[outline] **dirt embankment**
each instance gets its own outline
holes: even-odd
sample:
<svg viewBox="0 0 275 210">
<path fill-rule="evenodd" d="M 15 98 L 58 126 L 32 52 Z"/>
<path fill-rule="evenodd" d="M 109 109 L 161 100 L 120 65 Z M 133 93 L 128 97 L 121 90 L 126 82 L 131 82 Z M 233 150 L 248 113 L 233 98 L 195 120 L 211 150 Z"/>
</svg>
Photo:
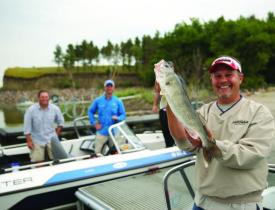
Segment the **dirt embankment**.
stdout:
<svg viewBox="0 0 275 210">
<path fill-rule="evenodd" d="M 262 90 L 255 92 L 247 97 L 253 100 L 263 104 L 269 108 L 275 118 L 275 88 L 271 88 L 273 89 L 263 90 Z"/>
<path fill-rule="evenodd" d="M 68 101 L 75 97 L 81 100 L 88 101 L 101 94 L 103 89 L 103 84 L 105 80 L 110 78 L 108 74 L 79 73 L 74 75 L 74 81 L 76 88 L 74 89 L 69 87 L 72 85 L 68 78 L 69 77 L 65 74 L 48 75 L 32 79 L 27 79 L 11 77 L 4 76 L 4 85 L 2 89 L 0 89 L 0 105 L 11 104 L 16 104 L 16 103 L 28 100 L 32 101 L 36 101 L 37 97 L 36 96 L 38 91 L 42 89 L 49 90 L 51 95 L 56 95 L 61 96 L 64 100 Z M 124 73 L 122 74 L 116 75 L 114 79 L 117 87 L 119 88 L 128 87 L 142 86 L 143 85 L 141 81 L 136 74 L 132 73 Z"/>
<path fill-rule="evenodd" d="M 67 74 L 56 74 L 54 75 L 48 75 L 29 79 L 19 78 L 4 76 L 3 86 L 2 90 L 19 90 L 26 91 L 24 90 L 45 89 L 62 89 L 72 87 L 72 84 Z M 110 79 L 112 76 L 108 74 L 102 73 L 103 74 L 95 73 L 78 73 L 73 75 L 74 83 L 76 88 L 83 88 L 87 89 L 92 88 L 98 88 L 102 87 L 103 83 L 106 79 Z M 133 73 L 122 73 L 124 74 L 119 74 L 114 77 L 115 82 L 118 87 L 141 86 L 142 83 L 137 74 Z"/>
<path fill-rule="evenodd" d="M 0 93 L 0 106 L 3 105 L 11 104 L 16 105 L 14 104 L 22 102 L 27 101 L 36 101 L 37 99 L 37 94 L 39 90 L 40 89 L 34 89 L 32 90 L 1 90 Z M 97 90 L 93 88 L 87 89 L 82 88 L 80 89 L 73 89 L 67 88 L 69 89 L 49 89 L 50 95 L 56 95 L 67 101 L 72 99 L 75 98 L 81 100 L 91 100 L 96 96 L 100 94 L 101 93 Z"/>
<path fill-rule="evenodd" d="M 83 101 L 88 102 L 86 101 L 91 101 L 96 97 L 102 94 L 104 90 L 100 90 L 92 88 L 88 89 L 80 88 L 82 89 L 64 89 L 60 90 L 58 89 L 54 89 L 50 90 L 50 94 L 59 96 L 61 101 Z M 37 90 L 29 90 L 25 91 L 0 91 L 0 107 L 13 106 L 18 103 L 21 102 L 28 100 L 31 101 L 37 101 Z M 146 100 L 141 97 L 135 97 L 137 98 L 126 99 L 128 100 L 123 100 L 127 111 L 132 112 L 138 115 L 139 114 L 150 113 L 152 108 L 152 104 L 148 103 Z"/>
</svg>

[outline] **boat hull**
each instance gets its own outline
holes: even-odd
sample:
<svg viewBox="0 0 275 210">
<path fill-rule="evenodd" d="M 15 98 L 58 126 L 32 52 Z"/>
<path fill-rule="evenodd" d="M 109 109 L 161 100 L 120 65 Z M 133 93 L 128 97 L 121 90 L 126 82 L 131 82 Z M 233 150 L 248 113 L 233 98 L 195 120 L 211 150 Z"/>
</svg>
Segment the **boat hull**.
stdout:
<svg viewBox="0 0 275 210">
<path fill-rule="evenodd" d="M 172 148 L 163 149 L 152 151 L 148 150 L 121 155 L 116 155 L 98 158 L 76 161 L 44 167 L 10 173 L 1 175 L 0 196 L 1 209 L 41 209 L 54 207 L 75 202 L 76 200 L 74 193 L 80 187 L 94 184 L 141 173 L 146 173 L 155 170 L 180 164 L 189 159 L 190 159 L 191 154 L 177 149 L 179 148 L 174 147 Z"/>
</svg>

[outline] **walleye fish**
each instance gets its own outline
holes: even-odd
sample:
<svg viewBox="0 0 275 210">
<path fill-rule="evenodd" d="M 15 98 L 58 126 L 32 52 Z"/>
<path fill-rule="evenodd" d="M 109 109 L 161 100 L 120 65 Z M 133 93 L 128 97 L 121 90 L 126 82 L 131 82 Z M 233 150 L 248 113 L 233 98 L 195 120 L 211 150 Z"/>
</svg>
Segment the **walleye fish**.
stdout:
<svg viewBox="0 0 275 210">
<path fill-rule="evenodd" d="M 208 167 L 208 163 L 212 160 L 213 157 L 220 157 L 221 153 L 220 149 L 216 145 L 214 139 L 210 139 L 207 134 L 207 131 L 198 114 L 193 108 L 186 91 L 184 87 L 183 79 L 177 75 L 174 71 L 173 65 L 165 60 L 162 60 L 156 64 L 154 69 L 156 80 L 159 84 L 161 89 L 160 94 L 162 97 L 160 106 L 164 106 L 168 103 L 172 111 L 177 118 L 182 124 L 190 136 L 194 139 L 200 138 L 202 145 L 205 167 Z"/>
</svg>

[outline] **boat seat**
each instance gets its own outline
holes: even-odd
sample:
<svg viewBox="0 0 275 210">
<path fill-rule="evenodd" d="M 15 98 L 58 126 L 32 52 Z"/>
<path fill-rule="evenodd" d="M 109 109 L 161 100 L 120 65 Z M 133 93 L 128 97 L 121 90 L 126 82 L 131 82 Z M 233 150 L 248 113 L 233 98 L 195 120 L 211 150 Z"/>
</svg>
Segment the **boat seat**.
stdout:
<svg viewBox="0 0 275 210">
<path fill-rule="evenodd" d="M 53 137 L 51 140 L 51 144 L 53 156 L 55 160 L 64 159 L 69 158 L 70 157 L 66 151 L 64 149 L 61 143 L 60 142 L 60 141 L 57 137 Z"/>
<path fill-rule="evenodd" d="M 87 139 L 89 140 L 85 140 L 81 143 L 80 148 L 80 150 L 87 151 L 92 152 L 90 153 L 95 153 L 95 143 L 94 139 Z"/>
<path fill-rule="evenodd" d="M 93 139 L 88 139 L 90 140 L 85 140 L 81 143 L 80 148 L 80 150 L 86 151 L 88 152 L 92 152 L 90 153 L 95 154 L 95 140 Z M 110 143 L 110 140 L 109 140 L 103 145 L 101 153 L 102 154 L 105 156 L 113 154 L 115 154 L 117 150 L 116 149 L 114 145 Z"/>
</svg>

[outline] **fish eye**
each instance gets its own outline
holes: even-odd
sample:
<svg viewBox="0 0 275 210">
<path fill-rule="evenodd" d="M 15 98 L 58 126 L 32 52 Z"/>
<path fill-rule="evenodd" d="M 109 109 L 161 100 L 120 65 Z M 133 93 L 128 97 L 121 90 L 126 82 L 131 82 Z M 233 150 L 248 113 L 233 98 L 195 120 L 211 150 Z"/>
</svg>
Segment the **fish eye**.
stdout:
<svg viewBox="0 0 275 210">
<path fill-rule="evenodd" d="M 174 66 L 173 62 L 171 61 L 166 62 L 172 67 Z"/>
</svg>

